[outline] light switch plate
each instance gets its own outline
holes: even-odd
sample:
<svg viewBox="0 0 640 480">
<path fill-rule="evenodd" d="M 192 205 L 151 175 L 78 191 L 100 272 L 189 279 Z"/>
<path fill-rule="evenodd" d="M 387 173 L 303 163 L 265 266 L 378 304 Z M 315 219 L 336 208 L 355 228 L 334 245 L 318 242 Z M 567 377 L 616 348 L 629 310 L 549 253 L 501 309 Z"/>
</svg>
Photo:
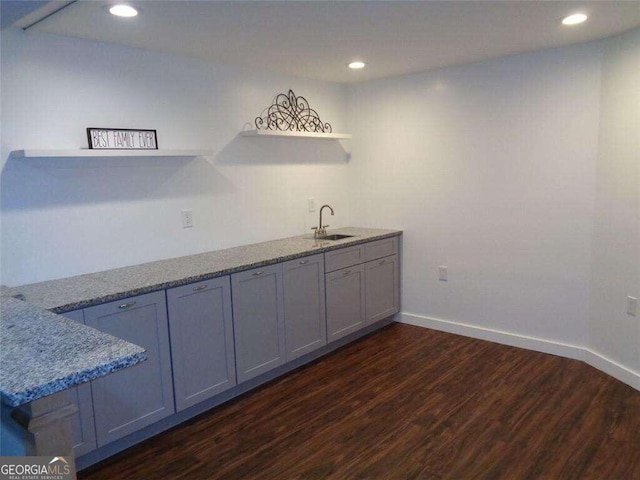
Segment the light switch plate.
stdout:
<svg viewBox="0 0 640 480">
<path fill-rule="evenodd" d="M 311 197 L 313 198 L 308 198 L 308 212 L 311 213 L 315 212 L 315 198 Z"/>
</svg>

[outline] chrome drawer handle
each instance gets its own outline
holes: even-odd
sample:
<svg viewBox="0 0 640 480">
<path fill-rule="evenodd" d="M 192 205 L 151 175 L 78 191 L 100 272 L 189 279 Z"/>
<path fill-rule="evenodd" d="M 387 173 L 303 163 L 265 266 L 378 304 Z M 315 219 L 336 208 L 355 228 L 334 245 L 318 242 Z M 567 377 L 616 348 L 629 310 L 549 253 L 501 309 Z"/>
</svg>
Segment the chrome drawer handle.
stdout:
<svg viewBox="0 0 640 480">
<path fill-rule="evenodd" d="M 202 285 L 196 287 L 193 287 L 193 290 L 196 291 L 200 291 L 204 290 L 209 286 L 206 284 Z"/>
<path fill-rule="evenodd" d="M 298 263 L 302 265 L 309 263 L 308 262 L 308 260 L 302 260 Z"/>
<path fill-rule="evenodd" d="M 345 276 L 350 274 L 351 272 L 351 270 L 348 270 L 344 272 L 343 275 Z"/>
<path fill-rule="evenodd" d="M 258 272 L 254 272 L 253 275 L 254 276 L 258 276 L 263 274 L 265 272 L 261 271 L 256 271 Z"/>
<path fill-rule="evenodd" d="M 133 302 L 131 302 L 120 304 L 118 308 L 121 309 L 125 309 L 133 306 L 137 303 L 135 301 Z"/>
</svg>

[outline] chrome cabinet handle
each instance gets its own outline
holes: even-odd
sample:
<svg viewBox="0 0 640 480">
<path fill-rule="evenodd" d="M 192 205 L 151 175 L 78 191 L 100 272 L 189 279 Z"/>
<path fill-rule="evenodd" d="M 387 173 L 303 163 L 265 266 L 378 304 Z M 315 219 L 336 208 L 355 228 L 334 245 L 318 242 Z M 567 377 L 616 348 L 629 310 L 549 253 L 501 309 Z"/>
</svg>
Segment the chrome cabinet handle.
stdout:
<svg viewBox="0 0 640 480">
<path fill-rule="evenodd" d="M 301 260 L 300 262 L 299 260 L 299 264 L 303 265 L 308 263 L 308 260 Z"/>
<path fill-rule="evenodd" d="M 258 272 L 255 272 L 251 275 L 255 276 L 258 276 L 263 274 L 265 272 L 261 271 L 256 271 Z"/>
<path fill-rule="evenodd" d="M 351 270 L 348 270 L 344 272 L 343 275 L 345 275 L 345 276 L 350 274 L 351 272 Z"/>
<path fill-rule="evenodd" d="M 379 262 L 379 265 L 384 265 L 386 262 L 386 260 L 383 260 Z"/>
<path fill-rule="evenodd" d="M 193 287 L 193 290 L 196 291 L 200 291 L 204 290 L 209 286 L 206 284 L 202 285 L 196 287 Z"/>
<path fill-rule="evenodd" d="M 117 307 L 120 309 L 125 309 L 135 305 L 136 304 L 135 300 L 134 302 L 130 302 L 121 304 Z"/>
</svg>

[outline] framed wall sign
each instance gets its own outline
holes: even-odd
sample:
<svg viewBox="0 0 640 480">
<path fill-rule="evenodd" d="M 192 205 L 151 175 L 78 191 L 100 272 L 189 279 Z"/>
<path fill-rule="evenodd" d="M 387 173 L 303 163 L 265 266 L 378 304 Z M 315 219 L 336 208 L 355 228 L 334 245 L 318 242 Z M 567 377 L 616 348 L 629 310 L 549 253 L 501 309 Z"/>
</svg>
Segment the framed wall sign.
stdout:
<svg viewBox="0 0 640 480">
<path fill-rule="evenodd" d="M 157 135 L 156 130 L 143 130 L 131 129 L 109 128 L 87 128 L 87 134 L 89 149 L 129 150 L 154 150 L 158 149 Z"/>
</svg>

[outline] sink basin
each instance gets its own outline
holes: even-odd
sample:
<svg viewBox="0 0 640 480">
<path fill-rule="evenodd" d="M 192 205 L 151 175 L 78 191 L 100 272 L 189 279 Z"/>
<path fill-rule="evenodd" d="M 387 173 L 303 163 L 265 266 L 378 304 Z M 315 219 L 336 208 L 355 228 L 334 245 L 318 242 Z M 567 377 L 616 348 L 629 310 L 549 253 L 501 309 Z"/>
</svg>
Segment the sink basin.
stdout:
<svg viewBox="0 0 640 480">
<path fill-rule="evenodd" d="M 339 240 L 341 239 L 353 237 L 355 235 L 336 234 L 332 234 L 330 235 L 329 235 L 318 238 L 318 240 Z"/>
</svg>

